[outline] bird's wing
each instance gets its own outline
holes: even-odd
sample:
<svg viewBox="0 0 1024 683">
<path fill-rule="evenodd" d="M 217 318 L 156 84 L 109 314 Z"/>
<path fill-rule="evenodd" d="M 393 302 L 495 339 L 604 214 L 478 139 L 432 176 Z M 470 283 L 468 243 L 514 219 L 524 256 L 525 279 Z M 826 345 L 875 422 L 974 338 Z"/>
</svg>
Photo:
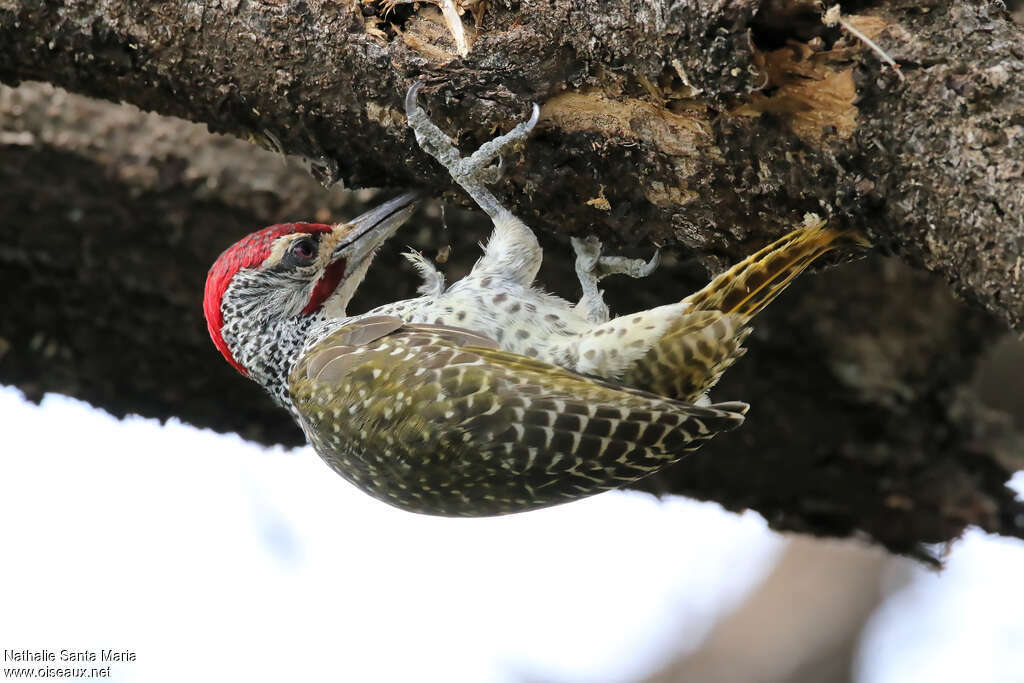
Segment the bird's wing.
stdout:
<svg viewBox="0 0 1024 683">
<path fill-rule="evenodd" d="M 679 458 L 719 432 L 740 426 L 747 406 L 738 402 L 698 407 L 582 375 L 527 357 L 498 350 L 493 342 L 473 331 L 437 325 L 404 324 L 378 316 L 347 324 L 321 341 L 300 360 L 290 379 L 290 392 L 312 444 L 336 471 L 380 499 L 413 511 L 452 515 L 482 515 L 515 512 L 579 498 L 634 481 Z"/>
</svg>

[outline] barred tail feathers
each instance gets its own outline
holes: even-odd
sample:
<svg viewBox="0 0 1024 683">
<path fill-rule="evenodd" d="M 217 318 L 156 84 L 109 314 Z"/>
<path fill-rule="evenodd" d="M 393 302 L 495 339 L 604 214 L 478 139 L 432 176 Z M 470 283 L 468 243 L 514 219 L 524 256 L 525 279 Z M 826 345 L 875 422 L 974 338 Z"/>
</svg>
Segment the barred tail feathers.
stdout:
<svg viewBox="0 0 1024 683">
<path fill-rule="evenodd" d="M 683 300 L 686 307 L 651 344 L 646 353 L 627 367 L 622 378 L 625 383 L 673 399 L 691 402 L 701 399 L 730 365 L 746 352 L 742 345 L 751 330 L 747 322 L 766 306 L 818 257 L 839 246 L 867 246 L 866 240 L 857 233 L 824 227 L 824 221 L 794 230 L 750 256 L 716 278 L 704 288 Z"/>
<path fill-rule="evenodd" d="M 646 354 L 627 369 L 622 379 L 626 384 L 681 401 L 694 402 L 701 398 L 718 380 L 727 368 L 746 352 L 742 345 L 751 330 L 740 316 L 714 311 L 685 312 L 672 322 L 666 331 L 652 343 Z"/>
<path fill-rule="evenodd" d="M 690 311 L 713 310 L 736 315 L 748 320 L 769 304 L 804 270 L 820 256 L 833 249 L 844 246 L 868 246 L 866 239 L 857 232 L 825 227 L 825 221 L 796 229 L 748 257 L 717 277 L 705 287 L 685 299 Z"/>
</svg>

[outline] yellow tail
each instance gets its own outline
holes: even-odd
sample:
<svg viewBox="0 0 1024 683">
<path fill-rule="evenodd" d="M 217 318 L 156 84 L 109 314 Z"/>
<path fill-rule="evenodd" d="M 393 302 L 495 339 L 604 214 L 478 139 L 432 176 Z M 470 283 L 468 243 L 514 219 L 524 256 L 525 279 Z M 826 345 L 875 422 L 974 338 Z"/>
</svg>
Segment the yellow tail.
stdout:
<svg viewBox="0 0 1024 683">
<path fill-rule="evenodd" d="M 823 222 L 799 228 L 750 256 L 716 278 L 702 289 L 682 301 L 691 305 L 652 343 L 647 353 L 626 370 L 622 379 L 626 384 L 678 400 L 692 402 L 700 400 L 727 368 L 746 351 L 741 345 L 752 329 L 746 325 L 753 316 L 766 306 L 818 257 L 830 250 L 842 246 L 869 246 L 866 238 L 854 232 L 825 228 Z"/>
<path fill-rule="evenodd" d="M 828 228 L 822 222 L 798 228 L 748 257 L 717 277 L 702 289 L 683 300 L 691 305 L 689 311 L 712 310 L 735 314 L 747 321 L 770 303 L 804 270 L 816 259 L 828 251 L 841 246 L 871 246 L 865 237 L 857 232 Z"/>
</svg>

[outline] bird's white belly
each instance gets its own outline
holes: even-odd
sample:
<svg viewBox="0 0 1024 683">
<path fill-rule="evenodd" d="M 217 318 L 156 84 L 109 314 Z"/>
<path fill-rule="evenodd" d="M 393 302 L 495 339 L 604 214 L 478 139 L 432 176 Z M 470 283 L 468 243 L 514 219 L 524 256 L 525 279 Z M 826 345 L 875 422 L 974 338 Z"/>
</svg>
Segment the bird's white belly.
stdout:
<svg viewBox="0 0 1024 683">
<path fill-rule="evenodd" d="M 457 285 L 441 295 L 399 301 L 376 308 L 365 315 L 394 315 L 408 322 L 446 325 L 470 329 L 494 339 L 502 350 L 524 355 L 567 367 L 566 348 L 574 346 L 576 339 L 592 325 L 575 312 L 569 303 L 559 298 L 528 288 L 507 287 L 499 289 L 480 287 L 461 287 Z"/>
</svg>

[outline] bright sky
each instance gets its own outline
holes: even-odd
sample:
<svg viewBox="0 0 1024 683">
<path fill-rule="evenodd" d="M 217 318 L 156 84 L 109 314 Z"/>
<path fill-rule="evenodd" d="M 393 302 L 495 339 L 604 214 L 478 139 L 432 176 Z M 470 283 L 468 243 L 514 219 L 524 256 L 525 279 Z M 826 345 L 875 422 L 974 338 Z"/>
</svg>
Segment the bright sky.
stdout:
<svg viewBox="0 0 1024 683">
<path fill-rule="evenodd" d="M 310 449 L 263 449 L 238 438 L 137 418 L 120 421 L 71 399 L 51 395 L 40 407 L 25 403 L 14 389 L 0 388 L 0 541 L 3 549 L 0 648 L 133 649 L 138 661 L 111 667 L 116 681 L 514 681 L 526 678 L 568 682 L 637 680 L 688 641 L 696 645 L 717 616 L 737 605 L 770 567 L 785 543 L 756 514 L 732 515 L 711 504 L 679 500 L 660 502 L 644 494 L 614 493 L 547 510 L 495 519 L 457 520 L 413 516 L 372 500 L 329 471 Z M 860 654 L 860 681 L 1024 681 L 1024 543 L 971 534 L 954 551 L 942 576 L 921 569 L 912 585 L 892 596 L 872 620 Z"/>
</svg>

